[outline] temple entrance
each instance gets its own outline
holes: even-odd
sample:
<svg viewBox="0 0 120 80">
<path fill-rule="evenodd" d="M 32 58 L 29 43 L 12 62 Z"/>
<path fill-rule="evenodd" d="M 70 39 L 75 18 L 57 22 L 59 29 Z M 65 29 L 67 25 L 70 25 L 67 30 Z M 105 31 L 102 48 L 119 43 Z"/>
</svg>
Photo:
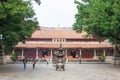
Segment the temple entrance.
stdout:
<svg viewBox="0 0 120 80">
<path fill-rule="evenodd" d="M 24 56 L 26 56 L 28 58 L 36 58 L 36 50 L 34 49 L 25 49 L 24 52 Z"/>
<path fill-rule="evenodd" d="M 82 58 L 91 58 L 91 60 L 94 56 L 94 50 L 92 49 L 83 49 L 82 52 Z"/>
<path fill-rule="evenodd" d="M 71 58 L 76 58 L 76 51 L 74 50 L 73 49 L 70 53 L 70 55 L 73 57 Z"/>
<path fill-rule="evenodd" d="M 46 58 L 44 57 L 48 56 L 48 54 L 47 50 L 43 50 L 42 53 L 42 57 Z"/>
</svg>

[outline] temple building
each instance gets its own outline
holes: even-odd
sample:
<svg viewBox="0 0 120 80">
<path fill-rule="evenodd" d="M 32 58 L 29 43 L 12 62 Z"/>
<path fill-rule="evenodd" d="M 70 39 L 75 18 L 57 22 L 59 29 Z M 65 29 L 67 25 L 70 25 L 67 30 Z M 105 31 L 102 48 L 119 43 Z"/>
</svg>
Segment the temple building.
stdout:
<svg viewBox="0 0 120 80">
<path fill-rule="evenodd" d="M 113 46 L 109 43 L 105 41 L 100 42 L 93 38 L 85 38 L 85 34 L 87 34 L 86 32 L 78 33 L 71 29 L 55 29 L 41 28 L 40 30 L 36 30 L 32 35 L 32 36 L 26 39 L 26 43 L 18 43 L 15 48 L 15 52 L 20 53 L 21 53 L 22 56 L 25 56 L 29 58 L 39 58 L 37 59 L 47 58 L 51 60 L 51 62 L 53 57 L 54 57 L 53 53 L 57 51 L 61 44 L 64 53 L 66 54 L 66 58 L 69 59 L 76 59 L 80 57 L 83 59 L 93 59 L 93 57 L 97 56 L 97 54 L 101 53 L 105 55 L 106 56 L 113 56 L 114 53 Z"/>
</svg>

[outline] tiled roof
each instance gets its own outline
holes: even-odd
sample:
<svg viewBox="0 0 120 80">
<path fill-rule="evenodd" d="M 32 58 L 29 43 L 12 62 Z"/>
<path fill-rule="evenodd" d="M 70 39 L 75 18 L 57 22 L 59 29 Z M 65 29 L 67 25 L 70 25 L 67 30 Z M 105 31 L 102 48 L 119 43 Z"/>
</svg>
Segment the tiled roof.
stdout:
<svg viewBox="0 0 120 80">
<path fill-rule="evenodd" d="M 83 38 L 83 34 L 84 35 L 87 33 L 83 32 L 80 34 L 81 33 L 76 33 L 76 32 L 72 30 L 58 29 L 49 29 L 51 30 L 47 29 L 43 29 L 41 30 L 37 30 L 32 34 L 31 38 L 53 38 L 57 39 L 57 38 L 61 39 L 65 38 L 63 39 L 70 38 Z"/>
<path fill-rule="evenodd" d="M 100 44 L 88 43 L 62 43 L 62 48 L 110 48 L 114 47 L 110 44 L 98 43 Z M 15 47 L 22 48 L 59 48 L 60 47 L 60 43 L 28 43 L 24 44 L 20 43 Z"/>
<path fill-rule="evenodd" d="M 79 38 L 83 38 L 83 35 L 87 34 L 85 33 L 87 32 L 83 32 L 80 34 L 81 33 L 76 33 L 76 32 L 72 30 L 58 29 L 49 29 L 51 30 L 47 29 L 43 29 L 41 30 L 37 30 L 32 34 L 31 38 L 39 38 L 39 39 L 43 38 L 47 38 L 62 39 L 69 39 L 67 38 L 71 39 L 73 38 L 77 39 Z M 92 42 L 93 43 L 89 42 L 63 42 L 62 45 L 63 48 L 110 48 L 114 47 L 110 44 L 106 43 Z M 28 42 L 30 41 L 26 42 L 26 44 L 18 43 L 20 44 L 16 45 L 16 47 L 21 48 L 58 48 L 60 47 L 60 43 L 58 42 L 44 42 L 46 41 L 42 42 Z"/>
</svg>

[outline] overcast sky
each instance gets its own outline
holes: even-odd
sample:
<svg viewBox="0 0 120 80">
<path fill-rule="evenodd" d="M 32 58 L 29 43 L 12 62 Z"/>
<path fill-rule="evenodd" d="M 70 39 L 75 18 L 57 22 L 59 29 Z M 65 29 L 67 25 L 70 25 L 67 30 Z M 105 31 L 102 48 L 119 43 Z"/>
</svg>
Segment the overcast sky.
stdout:
<svg viewBox="0 0 120 80">
<path fill-rule="evenodd" d="M 75 21 L 74 15 L 78 12 L 77 11 L 76 4 L 74 4 L 74 0 L 41 0 L 41 5 L 37 5 L 36 3 L 33 3 L 34 9 L 36 13 L 36 15 L 38 19 L 40 26 L 51 27 L 72 27 L 72 25 Z"/>
</svg>

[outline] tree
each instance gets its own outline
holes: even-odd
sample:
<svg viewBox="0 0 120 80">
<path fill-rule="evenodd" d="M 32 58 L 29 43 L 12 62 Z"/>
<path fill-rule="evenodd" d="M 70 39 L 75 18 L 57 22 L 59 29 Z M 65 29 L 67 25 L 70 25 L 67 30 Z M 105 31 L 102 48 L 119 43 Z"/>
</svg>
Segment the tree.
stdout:
<svg viewBox="0 0 120 80">
<path fill-rule="evenodd" d="M 84 2 L 80 2 L 75 0 L 75 2 L 77 5 L 78 13 L 75 15 L 76 21 L 73 25 L 73 29 L 79 31 L 85 30 L 88 34 L 89 35 L 91 35 L 99 40 L 108 39 L 111 43 L 115 45 L 120 49 L 120 11 L 119 13 L 120 9 L 120 1 L 118 0 L 81 0 Z"/>
<path fill-rule="evenodd" d="M 33 0 L 35 1 L 40 5 L 41 4 L 40 0 Z"/>
<path fill-rule="evenodd" d="M 2 39 L 3 44 L 5 47 L 5 49 L 9 49 L 14 48 L 15 45 L 19 42 L 25 42 L 25 40 L 28 36 L 29 38 L 33 32 L 38 28 L 39 28 L 37 20 L 34 16 L 35 14 L 34 9 L 33 11 L 31 0 L 8 0 L 5 2 L 2 0 L 0 2 L 0 34 L 4 35 L 3 36 L 3 41 Z M 40 4 L 40 0 L 34 0 L 37 2 Z"/>
</svg>

